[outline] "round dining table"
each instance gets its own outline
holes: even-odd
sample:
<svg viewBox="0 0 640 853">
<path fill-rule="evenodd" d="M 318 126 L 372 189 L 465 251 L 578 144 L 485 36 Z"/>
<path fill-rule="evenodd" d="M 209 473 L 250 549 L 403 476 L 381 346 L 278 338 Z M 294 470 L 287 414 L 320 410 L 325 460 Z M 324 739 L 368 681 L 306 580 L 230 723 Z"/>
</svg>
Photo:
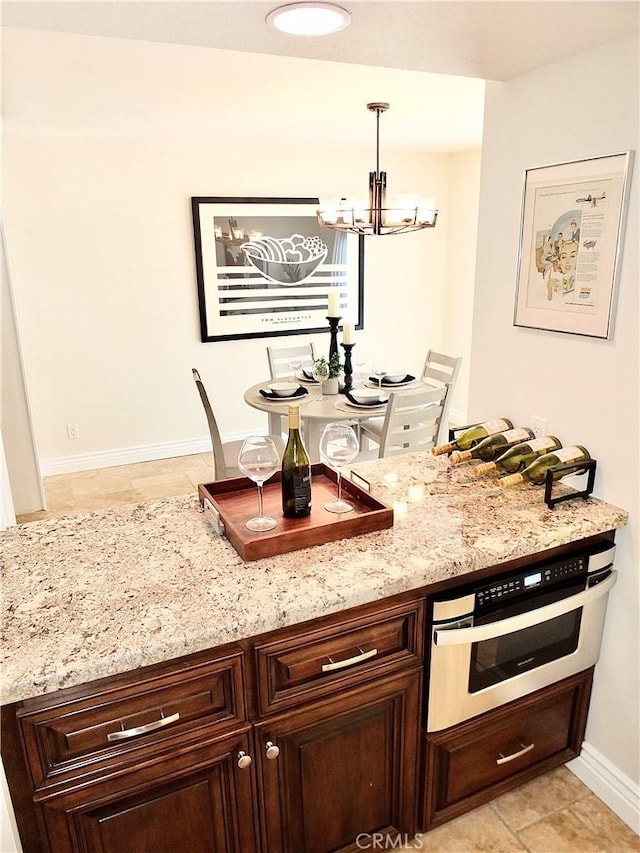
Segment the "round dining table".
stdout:
<svg viewBox="0 0 640 853">
<path fill-rule="evenodd" d="M 244 394 L 244 400 L 250 407 L 268 413 L 268 434 L 279 435 L 282 431 L 282 417 L 288 415 L 288 405 L 293 402 L 300 404 L 300 414 L 304 441 L 312 463 L 319 462 L 319 443 L 322 432 L 326 423 L 337 421 L 351 421 L 355 423 L 367 418 L 384 415 L 385 406 L 361 408 L 349 407 L 344 395 L 339 393 L 334 395 L 322 394 L 319 383 L 299 383 L 309 391 L 304 397 L 285 398 L 280 401 L 272 401 L 260 394 L 260 390 L 268 390 L 268 385 L 274 380 L 268 379 L 249 387 Z M 354 381 L 354 387 L 363 384 L 362 380 Z"/>
</svg>

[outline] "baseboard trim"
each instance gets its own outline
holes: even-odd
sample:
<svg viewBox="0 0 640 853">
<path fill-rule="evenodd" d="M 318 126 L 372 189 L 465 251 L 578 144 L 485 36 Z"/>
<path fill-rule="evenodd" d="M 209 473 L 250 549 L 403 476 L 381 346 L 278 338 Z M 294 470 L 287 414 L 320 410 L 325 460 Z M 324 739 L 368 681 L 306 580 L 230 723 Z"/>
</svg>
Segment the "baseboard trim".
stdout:
<svg viewBox="0 0 640 853">
<path fill-rule="evenodd" d="M 622 820 L 638 835 L 640 835 L 640 787 L 624 774 L 592 746 L 585 742 L 582 747 L 581 754 L 575 759 L 567 763 L 567 768 L 571 771 L 605 803 Z"/>
<path fill-rule="evenodd" d="M 148 461 L 196 454 L 211 451 L 211 438 L 207 437 L 126 448 L 40 460 L 41 472 L 43 477 L 61 474 L 73 473 L 100 468 L 110 467 Z M 246 434 L 242 433 L 223 435 L 223 441 L 229 441 L 246 438 Z"/>
</svg>

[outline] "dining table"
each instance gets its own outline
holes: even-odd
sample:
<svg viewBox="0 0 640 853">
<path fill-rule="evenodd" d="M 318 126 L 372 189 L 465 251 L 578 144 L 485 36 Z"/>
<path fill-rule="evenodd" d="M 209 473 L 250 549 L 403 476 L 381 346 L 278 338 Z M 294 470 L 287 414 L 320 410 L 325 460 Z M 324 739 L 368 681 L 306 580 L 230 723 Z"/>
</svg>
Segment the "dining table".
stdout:
<svg viewBox="0 0 640 853">
<path fill-rule="evenodd" d="M 266 391 L 273 380 L 269 379 L 254 384 L 245 391 L 244 400 L 250 407 L 268 413 L 268 434 L 279 435 L 282 431 L 282 418 L 288 415 L 288 406 L 292 403 L 299 403 L 303 438 L 312 463 L 320 462 L 319 448 L 320 438 L 325 425 L 330 422 L 347 421 L 356 425 L 367 418 L 385 416 L 385 405 L 356 407 L 348 401 L 343 393 L 333 394 L 323 394 L 319 383 L 289 377 L 285 380 L 298 382 L 301 387 L 306 389 L 307 393 L 300 397 L 292 397 L 275 400 L 269 399 L 259 392 Z M 362 377 L 354 377 L 353 388 L 365 385 L 376 385 L 364 374 Z M 416 388 L 422 385 L 419 379 L 414 380 L 396 388 Z M 383 390 L 389 392 L 395 389 L 382 385 Z"/>
</svg>

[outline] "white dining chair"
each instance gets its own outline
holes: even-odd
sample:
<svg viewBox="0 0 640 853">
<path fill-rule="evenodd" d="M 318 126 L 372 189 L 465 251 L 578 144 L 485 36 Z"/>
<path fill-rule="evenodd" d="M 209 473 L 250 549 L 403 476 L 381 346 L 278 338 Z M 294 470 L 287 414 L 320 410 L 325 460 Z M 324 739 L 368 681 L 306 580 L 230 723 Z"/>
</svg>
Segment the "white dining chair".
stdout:
<svg viewBox="0 0 640 853">
<path fill-rule="evenodd" d="M 360 425 L 361 435 L 361 451 L 358 457 L 360 461 L 422 450 L 427 450 L 435 445 L 440 426 L 446 389 L 443 385 L 439 387 L 399 390 L 391 392 L 384 417 L 362 421 Z M 369 450 L 368 445 L 371 440 L 378 445 L 377 449 Z"/>
<path fill-rule="evenodd" d="M 421 382 L 430 387 L 445 387 L 445 394 L 443 402 L 443 410 L 438 434 L 436 438 L 436 444 L 442 444 L 448 440 L 449 416 L 453 393 L 459 374 L 462 361 L 462 357 L 450 356 L 429 348 L 421 375 Z"/>
<path fill-rule="evenodd" d="M 243 439 L 225 442 L 222 441 L 217 423 L 205 388 L 197 369 L 192 368 L 192 374 L 205 411 L 212 444 L 214 468 L 214 481 L 243 476 L 237 465 L 238 454 L 243 443 Z M 274 441 L 281 457 L 284 449 L 284 444 L 281 436 L 270 436 Z"/>
<path fill-rule="evenodd" d="M 267 347 L 267 353 L 270 375 L 271 380 L 292 376 L 293 371 L 290 365 L 290 360 L 295 357 L 300 359 L 303 367 L 310 372 L 312 365 L 315 360 L 315 351 L 312 343 L 302 345 L 277 348 Z"/>
</svg>

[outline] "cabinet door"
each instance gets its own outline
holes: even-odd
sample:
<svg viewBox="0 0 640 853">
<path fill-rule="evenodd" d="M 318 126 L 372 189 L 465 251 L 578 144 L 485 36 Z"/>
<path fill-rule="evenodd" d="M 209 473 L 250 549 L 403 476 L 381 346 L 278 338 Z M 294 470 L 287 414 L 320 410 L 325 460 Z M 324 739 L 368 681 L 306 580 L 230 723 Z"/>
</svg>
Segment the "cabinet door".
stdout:
<svg viewBox="0 0 640 853">
<path fill-rule="evenodd" d="M 376 831 L 409 834 L 415 831 L 415 794 L 421 673 L 415 670 L 406 674 L 371 682 L 366 687 L 336 694 L 331 698 L 256 724 L 256 754 L 260 779 L 264 848 L 269 853 L 327 853 L 356 845 L 357 835 Z"/>
<path fill-rule="evenodd" d="M 242 768 L 238 766 L 239 751 L 249 754 L 249 735 L 246 728 L 242 733 L 212 742 L 201 748 L 190 750 L 167 761 L 157 762 L 63 794 L 44 796 L 39 806 L 50 849 L 56 853 L 79 850 L 83 853 L 175 853 L 182 850 L 197 853 L 249 853 L 258 849 L 256 839 L 254 772 L 251 766 Z"/>
</svg>

